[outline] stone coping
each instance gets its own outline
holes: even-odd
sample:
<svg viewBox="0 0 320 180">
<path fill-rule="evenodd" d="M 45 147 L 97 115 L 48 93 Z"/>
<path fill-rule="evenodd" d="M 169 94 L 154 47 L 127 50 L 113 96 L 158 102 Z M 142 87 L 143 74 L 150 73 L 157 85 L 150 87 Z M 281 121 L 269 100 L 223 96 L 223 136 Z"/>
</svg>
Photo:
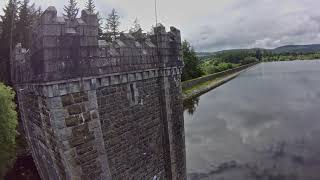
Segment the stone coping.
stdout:
<svg viewBox="0 0 320 180">
<path fill-rule="evenodd" d="M 182 67 L 169 67 L 171 68 L 157 69 L 149 69 L 145 71 L 140 71 L 124 73 L 106 74 L 107 75 L 94 76 L 79 78 L 47 82 L 35 83 L 16 84 L 14 87 L 18 93 L 27 92 L 31 92 L 36 95 L 48 97 L 54 97 L 64 95 L 71 93 L 77 93 L 77 92 L 94 90 L 98 88 L 103 87 L 121 84 L 133 82 L 142 80 L 167 76 L 182 75 Z"/>
</svg>

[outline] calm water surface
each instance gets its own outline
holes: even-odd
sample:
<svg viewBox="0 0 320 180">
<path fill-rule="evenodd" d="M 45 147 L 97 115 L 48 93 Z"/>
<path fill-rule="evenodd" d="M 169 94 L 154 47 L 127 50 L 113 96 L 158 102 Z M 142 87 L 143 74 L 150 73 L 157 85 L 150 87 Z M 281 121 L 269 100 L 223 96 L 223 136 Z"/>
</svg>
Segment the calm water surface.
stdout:
<svg viewBox="0 0 320 180">
<path fill-rule="evenodd" d="M 185 123 L 188 178 L 191 180 L 196 179 L 207 180 L 211 179 L 218 180 L 253 180 L 257 179 L 268 180 L 320 180 L 320 61 L 293 61 L 286 62 L 262 63 L 252 68 L 235 79 L 220 87 L 189 102 L 185 106 Z"/>
</svg>

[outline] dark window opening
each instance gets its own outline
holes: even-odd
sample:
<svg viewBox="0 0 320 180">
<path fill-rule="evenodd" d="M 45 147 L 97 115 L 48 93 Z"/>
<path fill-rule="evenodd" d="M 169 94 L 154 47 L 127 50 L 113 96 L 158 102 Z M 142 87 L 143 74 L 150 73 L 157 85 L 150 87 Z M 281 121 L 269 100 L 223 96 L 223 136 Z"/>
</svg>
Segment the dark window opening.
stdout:
<svg viewBox="0 0 320 180">
<path fill-rule="evenodd" d="M 132 102 L 136 102 L 135 101 L 134 89 L 133 84 L 130 84 L 131 98 Z"/>
</svg>

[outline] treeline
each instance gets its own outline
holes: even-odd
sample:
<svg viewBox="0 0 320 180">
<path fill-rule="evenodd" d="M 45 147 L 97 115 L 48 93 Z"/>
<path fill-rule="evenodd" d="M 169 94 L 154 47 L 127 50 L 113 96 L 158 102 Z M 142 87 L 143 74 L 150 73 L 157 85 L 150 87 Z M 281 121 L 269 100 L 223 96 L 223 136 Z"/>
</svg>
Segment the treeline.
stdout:
<svg viewBox="0 0 320 180">
<path fill-rule="evenodd" d="M 264 62 L 277 61 L 282 61 L 305 60 L 320 59 L 320 52 L 304 52 L 294 53 L 290 52 L 280 53 L 274 50 L 260 49 L 249 49 L 227 50 L 214 53 L 205 53 L 214 55 L 202 56 L 203 53 L 200 53 L 200 57 L 196 57 L 195 53 L 191 46 L 188 42 L 184 42 L 183 55 L 184 55 L 185 67 L 183 77 L 182 79 L 183 81 L 196 78 L 201 76 L 215 73 L 223 71 L 243 65 L 251 63 L 260 61 Z"/>
<path fill-rule="evenodd" d="M 257 50 L 249 50 L 247 51 L 243 50 L 239 50 L 227 51 L 219 52 L 213 56 L 202 59 L 202 62 L 201 67 L 205 74 L 211 74 L 223 71 L 237 67 L 243 65 L 248 64 L 262 60 L 262 53 L 260 49 L 255 49 Z"/>
<path fill-rule="evenodd" d="M 184 41 L 182 45 L 183 57 L 185 65 L 182 77 L 183 82 L 184 81 L 200 77 L 206 75 L 216 73 L 230 69 L 235 68 L 239 66 L 255 62 L 262 60 L 262 53 L 260 49 L 252 50 L 248 51 L 240 50 L 225 51 L 219 52 L 212 56 L 198 58 L 194 50 L 188 42 Z"/>
<path fill-rule="evenodd" d="M 32 30 L 35 23 L 40 17 L 43 11 L 40 6 L 30 2 L 29 0 L 9 0 L 7 4 L 3 8 L 3 15 L 0 16 L 0 26 L 2 23 L 2 31 L 0 35 L 0 81 L 5 81 L 7 84 L 10 77 L 10 59 L 12 52 L 12 50 L 17 43 L 21 43 L 23 48 L 30 49 L 32 42 Z M 98 18 L 99 27 L 98 32 L 100 40 L 104 40 L 111 41 L 116 39 L 119 35 L 121 31 L 119 27 L 120 27 L 120 16 L 118 12 L 114 9 L 109 13 L 107 17 L 102 17 L 100 13 L 96 9 L 96 7 L 93 0 L 87 0 L 85 7 L 89 12 L 97 14 Z M 80 9 L 76 0 L 69 0 L 64 7 L 63 17 L 72 21 L 79 17 L 79 13 Z M 129 32 L 142 32 L 141 27 L 139 24 L 137 19 L 135 19 L 132 27 Z"/>
<path fill-rule="evenodd" d="M 21 42 L 23 46 L 27 48 L 31 46 L 31 28 L 32 24 L 40 15 L 42 11 L 40 7 L 38 7 L 34 4 L 30 4 L 28 0 L 25 0 L 21 2 L 16 0 L 9 0 L 7 4 L 3 9 L 4 14 L 0 16 L 0 20 L 2 21 L 2 32 L 0 35 L 0 81 L 4 81 L 8 83 L 10 71 L 9 62 L 10 64 L 10 56 L 13 47 L 17 42 Z"/>
<path fill-rule="evenodd" d="M 302 60 L 309 60 L 320 59 L 320 52 L 317 52 L 313 53 L 290 53 L 278 54 L 268 53 L 264 54 L 263 59 L 261 59 L 265 62 L 280 61 L 285 61 Z"/>
</svg>

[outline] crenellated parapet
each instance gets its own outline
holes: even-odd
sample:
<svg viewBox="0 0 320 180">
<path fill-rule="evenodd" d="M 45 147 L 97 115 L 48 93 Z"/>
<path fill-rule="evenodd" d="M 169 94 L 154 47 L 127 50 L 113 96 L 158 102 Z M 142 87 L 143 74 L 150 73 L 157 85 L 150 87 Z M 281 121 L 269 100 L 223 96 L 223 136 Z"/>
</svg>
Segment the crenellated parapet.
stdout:
<svg viewBox="0 0 320 180">
<path fill-rule="evenodd" d="M 58 17 L 55 7 L 49 7 L 42 15 L 34 30 L 33 36 L 34 42 L 30 51 L 30 61 L 25 62 L 30 66 L 32 75 L 22 81 L 25 82 L 46 82 L 50 81 L 68 79 L 77 77 L 94 76 L 106 74 L 121 73 L 133 71 L 142 71 L 148 69 L 153 69 L 169 67 L 182 67 L 181 40 L 180 31 L 173 27 L 171 27 L 169 32 L 166 32 L 165 27 L 160 24 L 154 28 L 154 33 L 150 35 L 139 33 L 121 33 L 119 37 L 113 42 L 107 42 L 102 40 L 98 40 L 98 24 L 97 15 L 91 13 L 86 10 L 82 10 L 81 17 L 72 21 L 63 17 Z"/>
</svg>

